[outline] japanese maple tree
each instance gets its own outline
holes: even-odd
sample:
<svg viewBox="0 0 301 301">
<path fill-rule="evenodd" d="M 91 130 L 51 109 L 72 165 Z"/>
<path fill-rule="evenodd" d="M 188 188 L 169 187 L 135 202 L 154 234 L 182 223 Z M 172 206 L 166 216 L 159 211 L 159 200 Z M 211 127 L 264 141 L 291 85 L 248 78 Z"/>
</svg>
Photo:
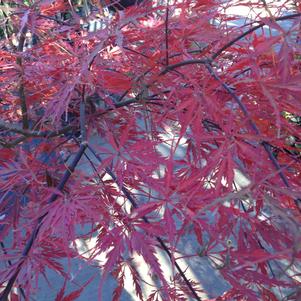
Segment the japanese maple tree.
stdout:
<svg viewBox="0 0 301 301">
<path fill-rule="evenodd" d="M 3 0 L 0 6 L 1 31 L 0 72 L 0 284 L 0 300 L 30 300 L 36 294 L 42 278 L 48 279 L 49 271 L 56 272 L 63 280 L 60 287 L 48 288 L 56 291 L 56 301 L 78 299 L 94 277 L 78 285 L 78 289 L 67 292 L 67 284 L 75 281 L 68 268 L 77 258 L 97 267 L 99 274 L 98 293 L 100 301 L 109 275 L 117 280 L 109 300 L 122 300 L 126 274 L 132 278 L 137 300 L 266 300 L 300 300 L 301 254 L 301 155 L 300 150 L 301 134 L 301 6 L 299 1 L 227 1 L 209 0 L 131 1 L 124 7 L 117 1 Z M 201 280 L 191 279 L 186 270 L 196 271 L 206 261 L 228 288 L 219 293 L 217 287 L 207 292 Z M 135 261 L 138 256 L 147 266 L 154 284 L 148 284 Z M 78 241 L 91 241 L 95 242 L 84 255 L 78 247 Z M 232 12 L 246 7 L 251 13 L 245 20 Z M 165 254 L 172 273 L 168 277 L 159 254 Z M 99 254 L 104 254 L 104 261 L 96 260 Z"/>
</svg>

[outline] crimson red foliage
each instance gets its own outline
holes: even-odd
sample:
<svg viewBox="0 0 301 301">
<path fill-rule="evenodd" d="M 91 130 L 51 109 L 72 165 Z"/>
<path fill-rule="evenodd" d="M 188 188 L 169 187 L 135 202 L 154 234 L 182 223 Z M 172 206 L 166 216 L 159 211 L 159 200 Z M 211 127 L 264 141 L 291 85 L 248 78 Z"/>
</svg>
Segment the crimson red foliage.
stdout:
<svg viewBox="0 0 301 301">
<path fill-rule="evenodd" d="M 108 16 L 97 1 L 82 1 L 83 7 L 75 1 L 11 1 L 0 9 L 5 10 L 0 53 L 0 180 L 1 300 L 28 300 L 35 294 L 42 276 L 46 278 L 50 269 L 66 279 L 62 287 L 56 287 L 56 301 L 76 300 L 93 279 L 89 279 L 73 292 L 66 292 L 67 282 L 74 282 L 67 268 L 72 261 L 79 258 L 94 266 L 98 254 L 105 254 L 105 261 L 97 263 L 101 274 L 99 289 L 100 295 L 109 275 L 116 277 L 117 285 L 110 300 L 121 300 L 127 274 L 132 277 L 137 300 L 205 300 L 206 296 L 212 300 L 297 300 L 300 296 L 301 238 L 300 233 L 301 166 L 300 143 L 301 88 L 300 7 L 292 1 L 272 2 L 270 6 L 264 1 L 245 1 L 177 0 L 162 4 L 148 0 Z M 217 287 L 208 292 L 200 279 L 191 279 L 180 258 L 185 259 L 190 271 L 198 273 L 198 266 L 206 261 L 228 288 L 223 294 Z M 224 11 L 226 5 L 234 7 L 238 4 L 262 12 L 247 22 Z M 144 277 L 133 260 L 141 257 L 151 270 L 155 284 L 147 296 Z M 76 246 L 79 240 L 89 241 L 93 236 L 97 240 L 85 257 Z M 167 276 L 160 252 L 167 254 L 172 277 Z M 86 30 L 95 18 L 99 20 L 99 30 Z"/>
</svg>

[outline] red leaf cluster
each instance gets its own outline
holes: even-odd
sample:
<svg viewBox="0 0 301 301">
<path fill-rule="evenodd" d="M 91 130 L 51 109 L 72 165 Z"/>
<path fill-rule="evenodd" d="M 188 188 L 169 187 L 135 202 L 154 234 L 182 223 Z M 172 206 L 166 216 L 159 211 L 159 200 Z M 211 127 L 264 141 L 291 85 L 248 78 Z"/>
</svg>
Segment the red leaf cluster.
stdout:
<svg viewBox="0 0 301 301">
<path fill-rule="evenodd" d="M 276 6 L 268 1 L 246 1 L 240 4 L 255 10 L 265 11 L 268 16 L 242 22 L 242 16 L 229 15 L 222 1 L 191 0 L 173 1 L 143 1 L 137 5 L 109 15 L 96 1 L 12 1 L 0 7 L 0 241 L 0 300 L 28 300 L 33 296 L 39 296 L 39 286 L 44 278 L 48 282 L 50 271 L 65 279 L 61 288 L 55 287 L 53 298 L 57 301 L 69 301 L 79 299 L 94 277 L 80 284 L 70 271 L 77 259 L 98 269 L 101 279 L 98 284 L 99 300 L 104 293 L 109 294 L 109 300 L 121 300 L 129 277 L 137 300 L 270 300 L 296 300 L 300 297 L 301 145 L 301 101 L 300 6 L 293 6 L 293 1 L 283 1 Z M 116 279 L 116 286 L 110 293 L 104 289 L 111 276 Z M 228 1 L 228 6 L 237 7 L 237 1 Z M 96 18 L 100 27 L 90 29 Z M 143 266 L 150 271 L 145 275 L 140 271 Z M 70 292 L 69 283 L 78 286 Z M 90 245 L 83 251 L 80 243 Z"/>
</svg>

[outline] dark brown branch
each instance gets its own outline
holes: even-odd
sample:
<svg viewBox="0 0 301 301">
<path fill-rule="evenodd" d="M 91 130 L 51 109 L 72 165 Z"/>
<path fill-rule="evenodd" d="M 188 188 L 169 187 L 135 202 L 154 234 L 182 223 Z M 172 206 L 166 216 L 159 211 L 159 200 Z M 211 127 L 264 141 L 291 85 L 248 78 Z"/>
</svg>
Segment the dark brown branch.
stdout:
<svg viewBox="0 0 301 301">
<path fill-rule="evenodd" d="M 193 60 L 188 60 L 184 61 L 171 65 L 167 66 L 164 70 L 160 72 L 159 76 L 165 75 L 167 73 L 173 70 L 186 65 L 197 64 L 202 64 L 204 65 L 209 63 L 212 61 L 209 59 L 191 59 Z"/>
</svg>

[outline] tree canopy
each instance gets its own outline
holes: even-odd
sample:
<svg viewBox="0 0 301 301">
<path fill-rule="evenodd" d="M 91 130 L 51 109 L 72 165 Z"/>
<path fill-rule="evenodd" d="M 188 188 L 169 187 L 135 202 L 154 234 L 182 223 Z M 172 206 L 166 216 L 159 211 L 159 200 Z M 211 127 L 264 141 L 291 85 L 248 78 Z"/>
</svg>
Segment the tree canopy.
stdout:
<svg viewBox="0 0 301 301">
<path fill-rule="evenodd" d="M 301 84 L 300 3 L 296 1 L 246 1 L 182 0 L 122 2 L 117 1 L 14 0 L 0 2 L 0 265 L 1 300 L 30 300 L 37 292 L 42 277 L 47 279 L 50 269 L 63 279 L 61 287 L 55 287 L 57 301 L 75 300 L 91 282 L 93 277 L 69 294 L 66 289 L 68 283 L 77 283 L 67 269 L 77 258 L 98 267 L 100 275 L 98 285 L 99 301 L 109 276 L 116 278 L 116 288 L 112 291 L 110 300 L 122 300 L 126 273 L 131 276 L 137 300 L 266 300 L 298 300 L 300 296 L 300 271 L 301 161 L 300 148 Z M 214 287 L 209 293 L 200 279 L 191 279 L 188 270 L 199 275 L 197 269 L 206 262 L 228 287 L 220 294 Z M 152 283 L 148 283 L 134 260 L 139 257 L 149 269 Z M 77 241 L 95 241 L 86 254 L 79 249 Z M 167 277 L 160 253 L 166 255 L 171 272 Z M 250 10 L 247 19 L 239 15 L 244 9 Z M 105 261 L 96 260 L 103 253 Z"/>
</svg>

